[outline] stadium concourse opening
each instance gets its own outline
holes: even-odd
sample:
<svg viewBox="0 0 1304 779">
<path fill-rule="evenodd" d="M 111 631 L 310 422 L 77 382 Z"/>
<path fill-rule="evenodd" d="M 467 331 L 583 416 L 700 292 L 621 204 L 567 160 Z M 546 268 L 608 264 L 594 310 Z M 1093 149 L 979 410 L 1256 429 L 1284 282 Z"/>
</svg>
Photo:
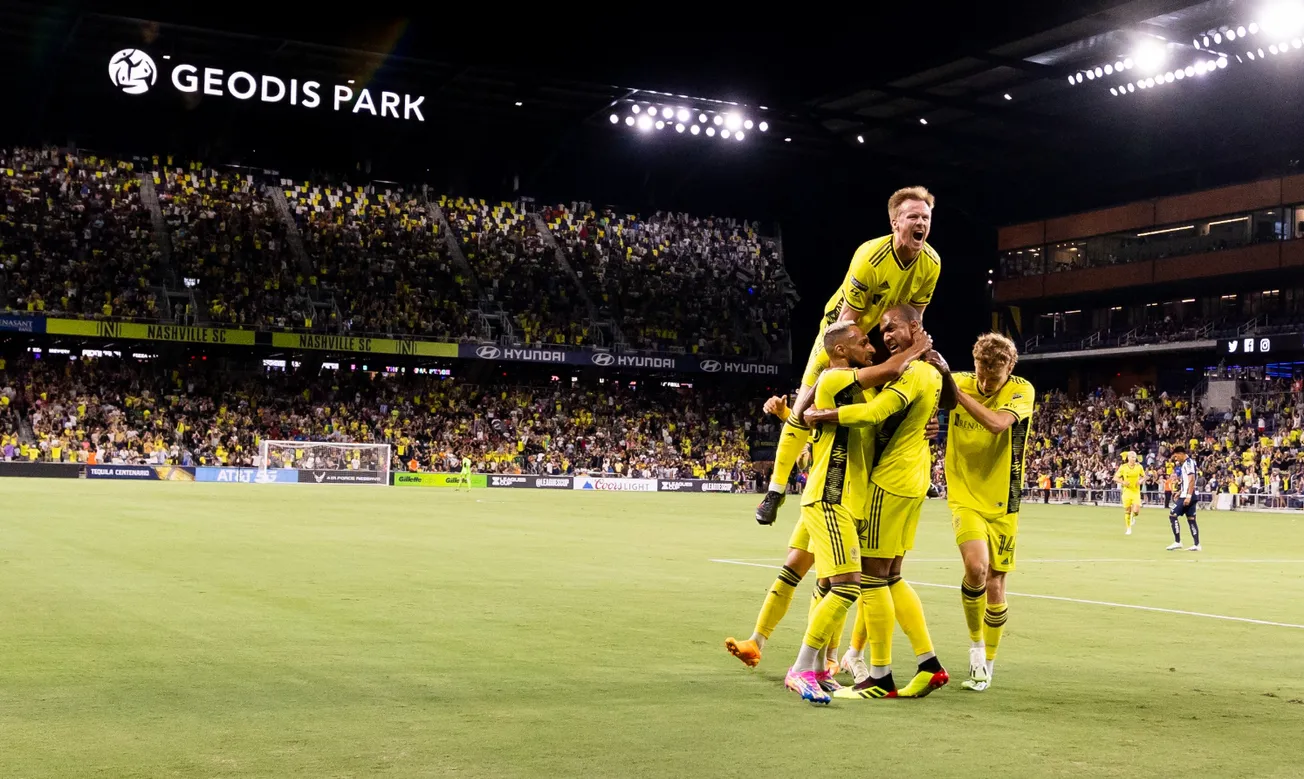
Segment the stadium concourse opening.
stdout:
<svg viewBox="0 0 1304 779">
<path fill-rule="evenodd" d="M 996 759 L 1007 776 L 1294 776 L 1304 711 L 1304 529 L 1304 205 L 1303 0 L 1104 0 L 1087 3 L 946 4 L 863 24 L 753 31 L 694 12 L 692 32 L 618 23 L 512 36 L 509 26 L 449 25 L 446 13 L 389 17 L 370 7 L 316 19 L 185 5 L 141 19 L 138 10 L 12 2 L 0 9 L 0 45 L 11 56 L 0 149 L 0 681 L 5 768 L 15 776 L 795 775 L 809 772 L 830 732 L 875 721 L 875 744 L 902 776 L 971 776 Z"/>
</svg>

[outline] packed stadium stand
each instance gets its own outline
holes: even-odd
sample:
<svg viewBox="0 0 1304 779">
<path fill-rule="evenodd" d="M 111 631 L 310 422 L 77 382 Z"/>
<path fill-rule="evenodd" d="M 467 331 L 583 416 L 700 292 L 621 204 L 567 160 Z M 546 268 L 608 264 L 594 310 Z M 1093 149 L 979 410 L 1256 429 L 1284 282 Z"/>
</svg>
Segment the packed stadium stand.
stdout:
<svg viewBox="0 0 1304 779">
<path fill-rule="evenodd" d="M 45 359 L 19 361 L 0 369 L 0 454 L 5 460 L 142 464 L 253 465 L 262 439 L 392 444 L 393 469 L 454 470 L 467 455 L 477 472 L 563 474 L 582 472 L 669 478 L 714 477 L 743 483 L 751 471 L 750 440 L 774 433 L 772 425 L 758 418 L 759 399 L 740 399 L 719 391 L 609 382 L 592 386 L 547 381 L 537 384 L 474 383 L 431 375 L 332 371 L 311 378 L 279 371 L 251 372 L 239 380 L 200 361 L 178 365 L 126 359 L 73 359 L 53 354 Z"/>
</svg>

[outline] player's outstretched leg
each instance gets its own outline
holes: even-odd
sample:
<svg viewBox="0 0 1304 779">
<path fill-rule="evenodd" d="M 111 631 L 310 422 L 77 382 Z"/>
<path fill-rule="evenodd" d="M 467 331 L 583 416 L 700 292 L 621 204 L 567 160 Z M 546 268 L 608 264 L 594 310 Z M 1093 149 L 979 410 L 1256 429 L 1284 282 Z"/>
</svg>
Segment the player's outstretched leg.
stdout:
<svg viewBox="0 0 1304 779">
<path fill-rule="evenodd" d="M 796 588 L 814 561 L 811 553 L 801 548 L 790 548 L 785 564 L 768 591 L 758 615 L 754 631 L 750 638 L 741 641 L 729 636 L 725 642 L 726 649 L 749 667 L 756 667 L 761 660 L 764 644 L 789 610 Z"/>
<path fill-rule="evenodd" d="M 776 451 L 774 468 L 768 490 L 755 512 L 756 521 L 763 525 L 773 524 L 777 517 L 778 509 L 783 503 L 788 481 L 795 465 L 811 435 L 810 427 L 802 420 L 802 414 L 812 403 L 814 396 L 814 384 L 807 386 L 802 386 L 798 393 L 788 418 L 783 426 Z"/>
<path fill-rule="evenodd" d="M 894 575 L 889 581 L 889 588 L 892 594 L 896 619 L 910 641 L 917 660 L 917 672 L 908 684 L 899 690 L 899 698 L 922 698 L 949 683 L 949 675 L 938 660 L 924 614 L 921 600 L 912 586 L 898 575 Z M 895 565 L 900 565 L 900 559 Z"/>
<path fill-rule="evenodd" d="M 856 602 L 860 592 L 859 573 L 836 575 L 829 590 L 812 612 L 800 651 L 785 680 L 785 685 L 791 690 L 800 694 L 803 699 L 818 704 L 828 704 L 832 698 L 820 683 L 822 649 L 826 647 L 833 627 L 845 619 L 846 612 Z"/>
</svg>

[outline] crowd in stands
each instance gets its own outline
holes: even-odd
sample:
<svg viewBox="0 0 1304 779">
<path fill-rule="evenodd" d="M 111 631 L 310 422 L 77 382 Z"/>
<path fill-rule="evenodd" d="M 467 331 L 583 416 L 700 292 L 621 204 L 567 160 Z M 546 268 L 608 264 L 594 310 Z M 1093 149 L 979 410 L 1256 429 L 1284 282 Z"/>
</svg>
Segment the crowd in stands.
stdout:
<svg viewBox="0 0 1304 779">
<path fill-rule="evenodd" d="M 150 216 L 140 201 L 140 172 L 132 162 L 48 148 L 32 149 L 0 149 L 0 282 L 0 308 L 86 317 L 156 317 L 158 302 L 150 289 L 157 266 L 158 248 L 154 241 Z"/>
<path fill-rule="evenodd" d="M 394 469 L 455 470 L 467 456 L 477 472 L 559 474 L 583 472 L 652 477 L 716 477 L 741 481 L 750 464 L 748 436 L 755 430 L 759 400 L 742 401 L 723 392 L 613 383 L 588 386 L 550 382 L 534 385 L 478 384 L 424 375 L 391 375 L 344 371 L 312 375 L 256 371 L 239 378 L 222 375 L 200 363 L 168 364 L 104 358 L 72 359 L 23 360 L 0 374 L 0 424 L 0 457 L 17 460 L 184 465 L 255 465 L 262 439 L 391 444 Z M 31 433 L 19 429 L 20 417 Z"/>
<path fill-rule="evenodd" d="M 647 349 L 681 348 L 685 351 L 736 355 L 746 353 L 754 333 L 763 338 L 769 352 L 786 344 L 790 300 L 776 241 L 759 236 L 756 225 L 731 219 L 694 217 L 686 214 L 658 212 L 647 219 L 581 203 L 546 208 L 541 215 L 565 251 L 573 268 L 618 321 L 627 340 L 635 347 Z"/>
</svg>

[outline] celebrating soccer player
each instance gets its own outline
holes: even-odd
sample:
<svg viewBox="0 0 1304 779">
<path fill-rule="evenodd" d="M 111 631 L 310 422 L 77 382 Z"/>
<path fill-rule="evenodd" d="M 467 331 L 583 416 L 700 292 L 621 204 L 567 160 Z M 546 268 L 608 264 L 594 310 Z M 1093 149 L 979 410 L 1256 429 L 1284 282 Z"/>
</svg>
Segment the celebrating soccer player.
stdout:
<svg viewBox="0 0 1304 779">
<path fill-rule="evenodd" d="M 913 305 L 920 314 L 931 300 L 940 272 L 940 255 L 927 243 L 935 197 L 924 188 L 918 186 L 899 189 L 888 200 L 888 212 L 893 233 L 864 243 L 857 249 L 840 289 L 827 302 L 791 415 L 782 429 L 768 492 L 756 510 L 757 523 L 771 525 L 783 500 L 787 482 L 794 464 L 810 435 L 810 429 L 801 415 L 810 406 L 817 378 L 830 362 L 822 345 L 825 328 L 837 321 L 854 321 L 862 332 L 869 332 L 887 309 L 902 303 Z"/>
<path fill-rule="evenodd" d="M 1179 517 L 1186 516 L 1193 543 L 1186 551 L 1202 551 L 1196 514 L 1197 497 L 1195 481 L 1196 463 L 1188 456 L 1184 447 L 1179 445 L 1172 450 L 1172 456 L 1177 465 L 1177 475 L 1180 480 L 1180 492 L 1173 505 L 1170 515 L 1170 523 L 1174 538 L 1174 543 L 1165 548 L 1170 551 L 1182 549 Z"/>
<path fill-rule="evenodd" d="M 1115 474 L 1115 481 L 1119 484 L 1121 491 L 1121 498 L 1125 514 L 1125 535 L 1131 535 L 1135 518 L 1139 516 L 1141 508 L 1141 498 L 1140 487 L 1145 475 L 1144 467 L 1139 464 L 1135 453 L 1127 452 L 1124 457 L 1124 461 Z"/>
<path fill-rule="evenodd" d="M 809 409 L 803 417 L 809 425 L 836 422 L 841 426 L 876 426 L 866 521 L 861 530 L 862 586 L 861 608 L 868 636 L 871 659 L 868 678 L 834 694 L 841 698 L 924 697 L 950 680 L 935 654 L 918 595 L 900 575 L 905 553 L 912 549 L 923 502 L 928 490 L 931 458 L 924 430 L 937 411 L 943 383 L 939 372 L 929 363 L 912 362 L 899 380 L 886 384 L 871 401 L 834 409 Z M 924 336 L 918 311 L 909 305 L 897 305 L 883 314 L 880 324 L 885 346 L 894 354 L 910 349 Z M 891 671 L 891 646 L 894 623 L 899 623 L 912 644 L 919 666 L 910 683 L 898 692 Z"/>
<path fill-rule="evenodd" d="M 1030 431 L 1035 392 L 1030 382 L 1010 375 L 1017 361 L 1017 349 L 1011 340 L 994 332 L 981 335 L 973 349 L 975 372 L 951 375 L 938 360 L 945 381 L 954 388 L 957 405 L 950 418 L 945 459 L 948 499 L 957 543 L 966 569 L 961 585 L 963 608 L 971 642 L 969 679 L 962 683 L 962 688 L 980 692 L 989 688 L 997 650 L 1007 617 L 1006 575 L 1015 568 L 1015 554 L 1026 444 Z"/>
<path fill-rule="evenodd" d="M 748 639 L 739 641 L 732 637 L 727 638 L 725 644 L 728 651 L 751 668 L 759 664 L 765 643 L 788 611 L 796 588 L 814 561 L 805 524 L 799 517 L 788 543 L 788 553 L 783 568 L 768 591 L 757 619 L 753 635 Z M 880 364 L 867 367 L 858 365 L 857 383 L 862 387 L 876 387 L 900 379 L 910 363 L 924 356 L 931 348 L 932 340 L 925 335 L 918 338 L 911 347 L 892 355 Z M 785 421 L 791 415 L 784 398 L 775 396 L 765 403 L 764 410 Z M 812 610 L 829 590 L 829 583 L 821 580 L 813 591 Z M 840 625 L 831 635 L 827 656 L 835 649 L 843 630 Z M 867 352 L 868 359 L 873 359 L 874 351 L 871 346 Z"/>
</svg>

